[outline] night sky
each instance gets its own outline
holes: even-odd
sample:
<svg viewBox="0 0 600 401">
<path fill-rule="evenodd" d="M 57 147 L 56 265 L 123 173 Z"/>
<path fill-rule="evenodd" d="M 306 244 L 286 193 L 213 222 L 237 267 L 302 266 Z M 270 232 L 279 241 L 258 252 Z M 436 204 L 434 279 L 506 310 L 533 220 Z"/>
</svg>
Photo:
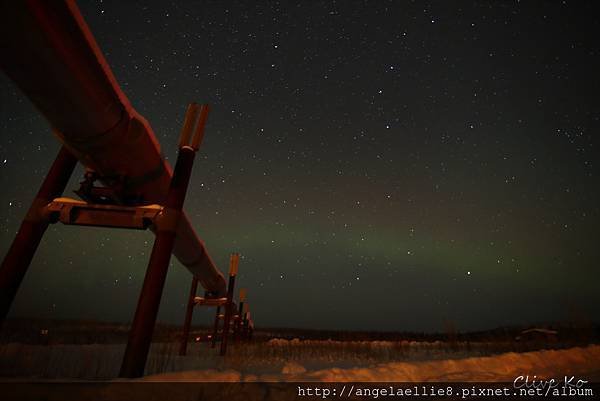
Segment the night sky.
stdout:
<svg viewBox="0 0 600 401">
<path fill-rule="evenodd" d="M 241 251 L 239 285 L 248 288 L 250 306 L 257 326 L 376 330 L 443 330 L 451 325 L 462 331 L 550 321 L 585 322 L 600 320 L 599 261 L 600 87 L 600 22 L 592 1 L 465 1 L 461 2 L 307 1 L 298 4 L 212 1 L 140 3 L 80 1 L 79 6 L 117 78 L 135 108 L 150 121 L 169 160 L 175 161 L 177 141 L 187 103 L 194 101 L 212 104 L 204 144 L 197 159 L 185 208 L 220 269 L 226 272 L 229 252 Z M 54 225 L 49 228 L 13 305 L 10 316 L 95 319 L 126 322 L 132 318 L 153 240 L 152 233 Z M 4 256 L 59 146 L 48 124 L 4 74 L 0 79 L 0 183 L 0 254 Z M 173 258 L 159 314 L 161 322 L 182 322 L 191 275 Z M 79 168 L 69 184 L 69 197 L 82 176 Z M 198 324 L 211 322 L 207 310 L 196 316 Z"/>
</svg>

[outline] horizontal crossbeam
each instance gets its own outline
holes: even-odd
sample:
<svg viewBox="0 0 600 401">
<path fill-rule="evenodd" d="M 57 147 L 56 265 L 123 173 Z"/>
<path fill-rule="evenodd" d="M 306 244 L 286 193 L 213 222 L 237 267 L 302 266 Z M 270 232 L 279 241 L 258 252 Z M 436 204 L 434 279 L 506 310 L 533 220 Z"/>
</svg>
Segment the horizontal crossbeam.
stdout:
<svg viewBox="0 0 600 401">
<path fill-rule="evenodd" d="M 68 225 L 77 225 L 122 228 L 137 229 L 144 230 L 154 223 L 163 210 L 163 205 L 127 206 L 103 204 L 93 204 L 69 198 L 62 197 L 55 199 L 46 206 L 44 212 L 52 223 L 58 221 Z"/>
</svg>

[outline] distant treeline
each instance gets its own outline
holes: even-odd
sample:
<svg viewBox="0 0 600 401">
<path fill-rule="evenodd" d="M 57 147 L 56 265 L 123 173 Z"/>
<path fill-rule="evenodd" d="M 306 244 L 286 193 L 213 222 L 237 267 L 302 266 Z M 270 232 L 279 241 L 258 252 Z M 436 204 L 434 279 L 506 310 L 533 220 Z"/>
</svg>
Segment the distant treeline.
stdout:
<svg viewBox="0 0 600 401">
<path fill-rule="evenodd" d="M 539 335 L 546 336 L 545 340 L 571 344 L 600 342 L 600 324 L 562 323 L 543 323 L 532 325 L 501 327 L 489 330 L 469 332 L 458 332 L 452 329 L 437 333 L 413 332 L 351 331 L 284 328 L 257 328 L 254 335 L 256 341 L 267 341 L 273 338 L 309 340 L 362 341 L 412 341 L 479 342 L 506 342 L 539 340 Z M 89 320 L 62 320 L 13 318 L 5 321 L 0 333 L 0 343 L 51 344 L 113 344 L 126 343 L 130 324 L 93 321 Z M 179 341 L 181 334 L 181 327 L 177 325 L 158 323 L 154 331 L 153 342 L 166 342 Z M 192 336 L 199 336 L 209 332 L 209 327 L 199 325 L 193 327 Z M 539 333 L 523 335 L 523 331 L 531 328 L 542 329 Z"/>
</svg>

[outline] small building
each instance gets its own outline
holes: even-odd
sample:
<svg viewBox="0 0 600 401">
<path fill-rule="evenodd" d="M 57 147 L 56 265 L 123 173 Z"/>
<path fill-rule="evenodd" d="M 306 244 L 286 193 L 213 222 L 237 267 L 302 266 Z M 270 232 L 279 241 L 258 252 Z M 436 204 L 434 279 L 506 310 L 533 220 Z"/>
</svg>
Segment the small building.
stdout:
<svg viewBox="0 0 600 401">
<path fill-rule="evenodd" d="M 557 342 L 558 332 L 555 330 L 540 328 L 531 328 L 521 331 L 515 338 L 515 340 L 523 342 L 528 341 L 536 341 Z"/>
</svg>

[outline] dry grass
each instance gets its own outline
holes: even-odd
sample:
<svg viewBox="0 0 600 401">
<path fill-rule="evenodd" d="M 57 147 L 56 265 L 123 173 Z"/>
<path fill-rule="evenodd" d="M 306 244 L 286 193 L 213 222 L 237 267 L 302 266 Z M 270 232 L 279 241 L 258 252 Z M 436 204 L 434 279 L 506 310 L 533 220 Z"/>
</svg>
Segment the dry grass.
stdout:
<svg viewBox="0 0 600 401">
<path fill-rule="evenodd" d="M 180 329 L 175 326 L 157 325 L 146 367 L 146 374 L 196 370 L 234 371 L 243 374 L 267 374 L 300 368 L 310 371 L 334 367 L 343 369 L 364 367 L 387 363 L 450 360 L 488 356 L 511 352 L 521 353 L 534 350 L 571 348 L 596 342 L 598 335 L 596 328 L 583 330 L 564 327 L 559 330 L 562 336 L 552 340 L 540 338 L 530 341 L 518 342 L 513 339 L 520 329 L 498 329 L 487 332 L 458 334 L 451 326 L 445 334 L 360 332 L 327 332 L 311 330 L 274 329 L 257 331 L 253 342 L 230 342 L 227 357 L 222 357 L 206 343 L 189 343 L 187 357 L 178 356 Z M 104 379 L 117 377 L 127 338 L 128 325 L 74 321 L 32 321 L 21 319 L 6 322 L 0 340 L 0 377 Z M 207 328 L 192 332 L 190 338 L 206 336 Z"/>
<path fill-rule="evenodd" d="M 518 351 L 519 343 L 460 342 L 374 341 L 293 340 L 273 339 L 268 341 L 236 343 L 230 344 L 227 356 L 219 357 L 218 349 L 212 349 L 208 343 L 189 343 L 188 356 L 178 356 L 178 344 L 174 342 L 161 342 L 152 344 L 145 374 L 153 374 L 186 370 L 201 370 L 212 369 L 221 371 L 232 370 L 245 374 L 262 374 L 280 372 L 290 363 L 299 365 L 309 370 L 321 369 L 330 367 L 345 368 L 363 367 L 386 363 L 408 361 L 412 362 L 487 356 L 512 351 Z M 94 344 L 80 345 L 66 344 L 44 345 L 29 345 L 10 343 L 0 345 L 0 376 L 13 377 L 100 379 L 113 378 L 117 376 L 125 344 Z M 537 348 L 561 348 L 554 344 L 550 347 L 545 344 L 537 344 Z"/>
</svg>

